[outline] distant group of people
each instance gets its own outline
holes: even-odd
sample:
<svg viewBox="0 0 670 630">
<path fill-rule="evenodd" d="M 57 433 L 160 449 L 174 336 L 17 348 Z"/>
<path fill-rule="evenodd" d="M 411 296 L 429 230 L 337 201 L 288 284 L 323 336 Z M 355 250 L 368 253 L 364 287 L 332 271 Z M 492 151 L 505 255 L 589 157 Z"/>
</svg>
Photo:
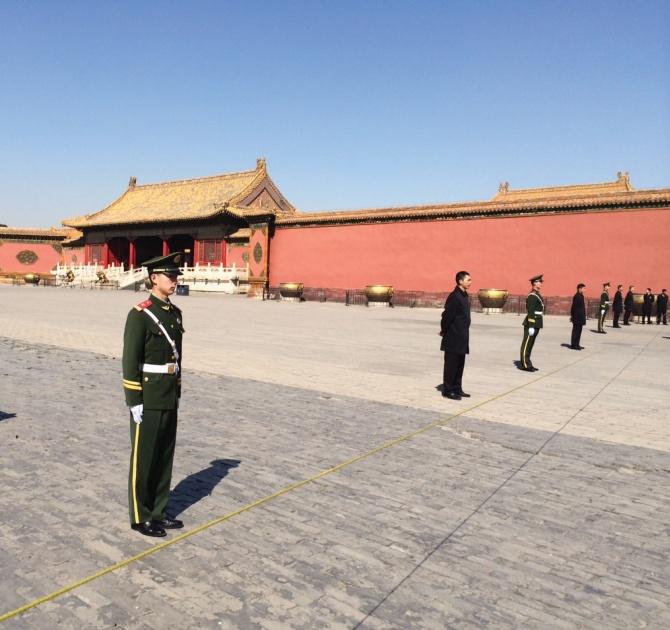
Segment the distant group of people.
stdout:
<svg viewBox="0 0 670 630">
<path fill-rule="evenodd" d="M 468 271 L 459 271 L 456 275 L 456 287 L 447 298 L 441 320 L 441 349 L 444 353 L 444 366 L 442 396 L 454 400 L 471 396 L 463 391 L 462 380 L 465 362 L 465 355 L 469 353 L 470 306 L 467 291 L 472 281 Z M 543 326 L 544 300 L 540 291 L 544 281 L 541 274 L 530 278 L 531 290 L 526 299 L 526 316 L 523 321 L 524 332 L 517 366 L 520 370 L 532 372 L 537 371 L 531 360 L 531 354 L 536 340 Z M 570 318 L 572 329 L 570 348 L 574 350 L 585 349 L 580 345 L 582 330 L 588 318 L 584 295 L 585 283 L 579 283 L 571 305 Z M 649 287 L 643 297 L 642 312 L 642 323 L 651 324 L 652 308 L 656 302 L 656 324 L 667 325 L 668 294 L 665 288 L 655 297 Z M 614 328 L 621 328 L 619 320 L 623 312 L 623 325 L 629 326 L 634 307 L 634 285 L 630 286 L 624 299 L 622 285 L 618 285 L 612 305 Z M 598 309 L 598 333 L 605 334 L 604 324 L 610 305 L 609 291 L 611 284 L 607 281 L 603 286 Z"/>
<path fill-rule="evenodd" d="M 655 297 L 650 287 L 643 296 L 642 309 L 642 324 L 652 324 L 651 320 L 654 301 L 657 307 L 656 320 L 657 325 L 663 324 L 667 326 L 668 293 L 665 288 Z M 623 325 L 630 326 L 630 319 L 634 306 L 634 285 L 630 285 L 627 294 L 623 298 L 622 285 L 618 285 L 612 304 L 613 314 L 613 328 L 620 328 L 619 320 L 623 311 Z M 604 334 L 604 321 L 609 309 L 609 296 L 610 282 L 605 282 L 603 288 L 600 299 L 599 311 L 598 332 Z M 575 304 L 576 294 L 573 300 L 573 308 Z"/>
</svg>

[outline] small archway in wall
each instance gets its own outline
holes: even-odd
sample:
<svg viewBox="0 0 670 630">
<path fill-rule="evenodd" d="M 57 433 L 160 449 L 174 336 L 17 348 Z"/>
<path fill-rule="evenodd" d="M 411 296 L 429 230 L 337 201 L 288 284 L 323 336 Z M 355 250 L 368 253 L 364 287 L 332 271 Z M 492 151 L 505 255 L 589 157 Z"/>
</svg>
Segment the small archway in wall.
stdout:
<svg viewBox="0 0 670 630">
<path fill-rule="evenodd" d="M 130 267 L 130 243 L 128 239 L 123 237 L 116 237 L 108 240 L 109 260 L 109 264 L 122 265 L 127 269 Z"/>
<path fill-rule="evenodd" d="M 194 263 L 194 239 L 192 236 L 184 234 L 170 236 L 168 240 L 169 252 L 175 252 L 180 251 L 185 253 L 185 261 L 184 266 L 192 267 Z"/>
<path fill-rule="evenodd" d="M 163 242 L 161 238 L 154 236 L 144 236 L 135 239 L 136 265 L 138 267 L 148 260 L 155 257 L 163 255 Z"/>
</svg>

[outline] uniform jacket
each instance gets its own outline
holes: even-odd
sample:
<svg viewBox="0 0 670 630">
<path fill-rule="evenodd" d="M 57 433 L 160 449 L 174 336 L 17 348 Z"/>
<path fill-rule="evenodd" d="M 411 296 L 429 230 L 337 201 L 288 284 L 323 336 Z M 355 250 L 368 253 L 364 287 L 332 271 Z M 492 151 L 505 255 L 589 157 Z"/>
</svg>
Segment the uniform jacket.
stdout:
<svg viewBox="0 0 670 630">
<path fill-rule="evenodd" d="M 621 312 L 623 309 L 623 299 L 622 292 L 618 290 L 615 294 L 614 296 L 613 303 L 613 311 L 617 312 Z"/>
<path fill-rule="evenodd" d="M 578 291 L 573 297 L 571 308 L 571 320 L 574 325 L 586 325 L 586 313 L 585 302 L 583 294 Z"/>
<path fill-rule="evenodd" d="M 657 304 L 657 312 L 662 313 L 666 312 L 668 303 L 668 294 L 662 294 L 662 293 L 657 296 L 656 300 Z"/>
<path fill-rule="evenodd" d="M 127 317 L 124 335 L 124 343 L 122 363 L 123 371 L 123 386 L 127 406 L 143 404 L 145 409 L 167 410 L 177 408 L 181 390 L 181 356 L 183 327 L 181 310 L 170 302 L 164 302 L 152 294 L 149 299 L 133 307 Z M 172 373 L 156 373 L 146 372 L 142 369 L 143 364 L 163 365 L 177 363 L 180 368 Z M 175 344 L 179 355 L 178 361 L 172 347 L 159 327 L 144 310 L 149 310 L 155 314 Z"/>
<path fill-rule="evenodd" d="M 601 293 L 600 300 L 600 305 L 599 307 L 601 312 L 607 312 L 609 308 L 609 295 L 608 291 L 604 291 Z"/>
<path fill-rule="evenodd" d="M 651 314 L 652 310 L 652 306 L 654 302 L 654 295 L 645 293 L 643 297 L 643 312 L 646 314 Z"/>
<path fill-rule="evenodd" d="M 542 297 L 539 292 L 532 291 L 527 297 L 526 302 L 527 315 L 523 322 L 523 326 L 530 327 L 540 330 L 543 326 L 544 304 Z"/>
<path fill-rule="evenodd" d="M 634 307 L 634 294 L 630 291 L 628 291 L 625 298 L 624 303 L 625 308 L 630 311 L 632 311 Z"/>
<path fill-rule="evenodd" d="M 469 297 L 467 293 L 456 287 L 448 297 L 445 303 L 445 307 L 441 319 L 441 333 L 442 337 L 441 346 L 441 350 L 461 354 L 469 354 L 469 329 L 471 321 Z"/>
</svg>

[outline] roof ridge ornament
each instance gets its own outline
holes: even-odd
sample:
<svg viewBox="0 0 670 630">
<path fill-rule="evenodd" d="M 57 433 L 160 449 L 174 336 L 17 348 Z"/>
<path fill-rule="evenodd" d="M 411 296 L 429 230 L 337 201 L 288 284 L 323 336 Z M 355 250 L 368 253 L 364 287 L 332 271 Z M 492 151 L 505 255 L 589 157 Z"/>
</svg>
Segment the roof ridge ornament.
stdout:
<svg viewBox="0 0 670 630">
<path fill-rule="evenodd" d="M 499 185 L 498 192 L 502 194 L 505 194 L 509 192 L 509 182 L 505 181 L 506 182 L 501 182 Z"/>
<path fill-rule="evenodd" d="M 256 170 L 262 171 L 266 171 L 267 170 L 266 165 L 266 161 L 264 157 L 260 157 L 258 158 L 257 159 Z"/>
<path fill-rule="evenodd" d="M 630 180 L 629 171 L 617 171 L 617 183 L 624 184 L 627 190 L 633 190 Z"/>
<path fill-rule="evenodd" d="M 131 176 L 129 179 L 128 187 L 129 189 L 133 189 L 136 187 L 137 181 L 137 177 L 135 176 Z"/>
</svg>

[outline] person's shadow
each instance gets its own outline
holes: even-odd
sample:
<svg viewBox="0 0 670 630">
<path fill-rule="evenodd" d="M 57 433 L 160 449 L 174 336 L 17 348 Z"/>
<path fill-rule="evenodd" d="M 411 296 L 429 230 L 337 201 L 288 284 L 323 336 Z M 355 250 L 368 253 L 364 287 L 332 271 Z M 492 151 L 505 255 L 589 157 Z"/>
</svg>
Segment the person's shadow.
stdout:
<svg viewBox="0 0 670 630">
<path fill-rule="evenodd" d="M 2 411 L 0 411 L 0 421 L 2 421 L 16 417 L 16 413 L 10 413 Z"/>
<path fill-rule="evenodd" d="M 217 459 L 210 461 L 210 466 L 188 476 L 179 482 L 171 492 L 168 507 L 166 511 L 170 517 L 174 518 L 205 497 L 211 495 L 213 490 L 220 481 L 227 476 L 230 470 L 240 465 L 240 460 L 230 459 Z"/>
</svg>

